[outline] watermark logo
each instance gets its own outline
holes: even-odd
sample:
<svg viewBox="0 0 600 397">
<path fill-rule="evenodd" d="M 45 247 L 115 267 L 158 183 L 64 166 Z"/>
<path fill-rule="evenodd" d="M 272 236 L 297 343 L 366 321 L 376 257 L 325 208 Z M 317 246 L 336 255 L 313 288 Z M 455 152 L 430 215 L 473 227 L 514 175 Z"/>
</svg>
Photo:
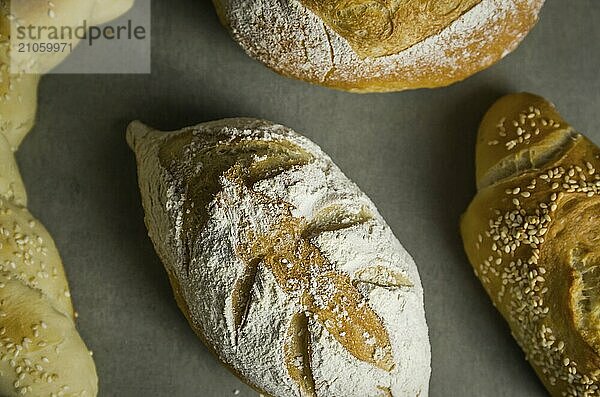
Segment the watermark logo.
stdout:
<svg viewBox="0 0 600 397">
<path fill-rule="evenodd" d="M 151 9 L 150 0 L 138 0 L 129 8 L 128 0 L 80 0 L 62 7 L 47 0 L 12 0 L 9 20 L 11 25 L 10 46 L 10 65 L 11 73 L 94 73 L 120 73 L 131 74 L 150 73 L 151 61 Z"/>
</svg>

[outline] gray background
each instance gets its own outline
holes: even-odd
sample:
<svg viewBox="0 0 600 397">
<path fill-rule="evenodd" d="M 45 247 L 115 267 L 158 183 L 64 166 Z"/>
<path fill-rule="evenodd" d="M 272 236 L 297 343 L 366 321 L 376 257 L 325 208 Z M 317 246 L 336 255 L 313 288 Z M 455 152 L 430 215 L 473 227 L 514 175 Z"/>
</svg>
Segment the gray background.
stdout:
<svg viewBox="0 0 600 397">
<path fill-rule="evenodd" d="M 153 1 L 152 75 L 55 75 L 45 77 L 41 83 L 38 122 L 17 155 L 30 197 L 30 207 L 52 233 L 64 259 L 76 306 L 80 313 L 79 328 L 94 354 L 100 378 L 100 396 L 232 396 L 237 388 L 242 396 L 256 395 L 219 365 L 193 334 L 173 300 L 167 278 L 146 234 L 137 186 L 134 158 L 123 140 L 127 122 L 138 118 L 161 129 L 174 129 L 199 122 L 231 116 L 256 116 L 274 120 L 295 128 L 322 146 L 345 172 L 368 193 L 419 266 L 425 291 L 425 302 L 432 346 L 431 396 L 542 396 L 546 394 L 500 317 L 489 302 L 464 255 L 458 230 L 459 217 L 474 194 L 473 155 L 476 128 L 486 109 L 503 93 L 525 90 L 538 93 L 554 101 L 566 119 L 599 143 L 600 71 L 599 45 L 600 35 L 600 0 L 548 0 L 541 14 L 541 21 L 516 51 L 494 67 L 449 88 L 364 96 L 339 92 L 280 77 L 247 57 L 220 25 L 208 0 Z"/>
</svg>

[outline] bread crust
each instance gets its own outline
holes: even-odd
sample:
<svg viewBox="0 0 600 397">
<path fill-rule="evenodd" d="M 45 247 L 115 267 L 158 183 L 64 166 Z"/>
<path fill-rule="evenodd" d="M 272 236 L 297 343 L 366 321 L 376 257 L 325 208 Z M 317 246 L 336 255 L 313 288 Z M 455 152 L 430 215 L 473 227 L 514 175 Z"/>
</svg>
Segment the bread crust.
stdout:
<svg viewBox="0 0 600 397">
<path fill-rule="evenodd" d="M 488 112 L 481 125 L 477 151 L 478 175 L 488 181 L 479 191 L 463 216 L 461 227 L 465 250 L 475 271 L 495 305 L 506 319 L 515 338 L 545 386 L 553 396 L 594 396 L 599 394 L 600 367 L 599 300 L 600 226 L 600 149 L 561 119 L 553 105 L 541 98 L 530 94 L 516 94 L 502 98 Z M 494 178 L 484 176 L 492 169 Z"/>
<path fill-rule="evenodd" d="M 66 396 L 95 396 L 97 392 L 97 375 L 89 351 L 75 328 L 75 318 L 66 277 L 59 254 L 49 233 L 26 209 L 26 194 L 8 141 L 0 133 L 0 362 L 0 395 L 8 397 L 25 396 L 41 396 L 61 393 Z"/>
<path fill-rule="evenodd" d="M 330 28 L 348 41 L 354 51 L 362 58 L 392 55 L 404 50 L 430 36 L 438 33 L 482 0 L 446 0 L 433 2 L 428 0 L 406 1 L 339 0 L 298 0 L 305 6 L 324 20 Z"/>
<path fill-rule="evenodd" d="M 127 138 L 137 157 L 139 181 L 149 234 L 170 278 L 178 304 L 197 334 L 228 368 L 257 390 L 272 396 L 362 396 L 427 394 L 430 355 L 422 302 L 422 291 L 416 268 L 371 203 L 313 143 L 282 126 L 255 119 L 230 119 L 201 125 L 169 133 L 160 133 L 139 123 L 130 125 Z M 319 291 L 329 290 L 326 300 Z M 345 313 L 339 319 L 331 313 Z"/>
<path fill-rule="evenodd" d="M 434 2 L 395 2 L 396 6 L 383 2 L 365 0 L 316 2 L 311 0 L 265 0 L 250 2 L 239 0 L 213 0 L 221 20 L 235 39 L 249 55 L 282 75 L 333 88 L 355 92 L 380 92 L 445 86 L 464 79 L 490 66 L 511 52 L 534 26 L 544 0 L 489 0 L 452 2 L 457 8 L 430 18 L 420 18 Z M 383 7 L 382 3 L 388 4 L 383 11 L 357 17 L 356 10 Z M 399 33 L 405 29 L 416 36 L 411 38 Z M 341 8 L 344 12 L 342 21 L 335 22 Z M 380 27 L 383 18 L 391 24 L 385 29 Z M 435 2 L 449 7 L 449 2 Z"/>
</svg>

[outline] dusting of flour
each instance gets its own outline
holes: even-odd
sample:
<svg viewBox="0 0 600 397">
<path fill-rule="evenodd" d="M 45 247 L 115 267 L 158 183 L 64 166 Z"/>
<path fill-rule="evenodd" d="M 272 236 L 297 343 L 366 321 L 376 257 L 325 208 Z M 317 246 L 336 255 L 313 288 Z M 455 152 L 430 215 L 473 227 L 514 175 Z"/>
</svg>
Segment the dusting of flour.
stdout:
<svg viewBox="0 0 600 397">
<path fill-rule="evenodd" d="M 405 81 L 408 86 L 424 81 L 459 79 L 486 67 L 514 49 L 522 39 L 535 20 L 544 0 L 483 0 L 450 24 L 438 34 L 431 36 L 400 53 L 376 58 L 360 58 L 352 49 L 348 42 L 325 24 L 321 19 L 297 0 L 220 0 L 227 21 L 235 38 L 248 54 L 283 74 L 322 83 L 341 81 L 350 82 L 365 79 L 379 79 L 383 81 Z M 507 38 L 502 53 L 497 54 L 490 50 L 500 36 Z M 528 21 L 520 23 L 514 21 Z"/>
<path fill-rule="evenodd" d="M 368 197 L 311 141 L 282 126 L 263 121 L 248 119 L 230 119 L 191 127 L 195 137 L 188 150 L 202 146 L 202 135 L 218 130 L 236 138 L 259 140 L 286 140 L 299 146 L 313 156 L 314 160 L 305 165 L 294 167 L 278 175 L 260 181 L 249 189 L 293 205 L 293 216 L 310 220 L 325 207 L 337 206 L 352 214 L 365 207 L 370 215 L 368 219 L 351 227 L 322 232 L 311 241 L 335 267 L 357 281 L 361 270 L 386 268 L 402 275 L 407 283 L 392 288 L 370 283 L 358 283 L 361 294 L 381 319 L 389 335 L 395 367 L 389 372 L 354 357 L 320 323 L 309 317 L 310 359 L 317 397 L 417 396 L 427 396 L 430 371 L 430 349 L 423 305 L 423 292 L 416 266 Z M 268 231 L 276 220 L 278 208 L 256 202 L 256 196 L 223 178 L 222 189 L 210 205 L 209 222 L 194 242 L 183 241 L 180 220 L 186 195 L 173 176 L 160 166 L 157 155 L 160 142 L 176 133 L 155 133 L 140 124 L 130 130 L 139 165 L 139 176 L 150 235 L 169 273 L 178 281 L 192 324 L 215 350 L 221 359 L 251 384 L 274 397 L 303 397 L 296 381 L 288 374 L 284 353 L 288 327 L 294 314 L 303 309 L 282 290 L 269 269 L 259 265 L 244 328 L 235 330 L 231 296 L 237 279 L 243 275 L 245 265 L 236 248 L 248 234 L 246 229 Z"/>
</svg>

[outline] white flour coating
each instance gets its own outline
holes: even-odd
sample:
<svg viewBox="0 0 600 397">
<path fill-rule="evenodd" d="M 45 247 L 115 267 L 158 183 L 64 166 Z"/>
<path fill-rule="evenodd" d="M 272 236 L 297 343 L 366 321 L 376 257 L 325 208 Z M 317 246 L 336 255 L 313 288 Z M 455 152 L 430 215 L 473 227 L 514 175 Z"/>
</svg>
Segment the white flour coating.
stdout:
<svg viewBox="0 0 600 397">
<path fill-rule="evenodd" d="M 299 146 L 314 156 L 314 160 L 306 165 L 294 167 L 274 177 L 261 180 L 249 189 L 294 205 L 293 216 L 311 219 L 322 209 L 337 205 L 352 215 L 366 207 L 370 215 L 368 219 L 351 227 L 321 233 L 311 241 L 337 269 L 348 273 L 355 281 L 369 279 L 383 280 L 400 273 L 410 286 L 385 287 L 365 282 L 358 283 L 359 289 L 372 309 L 379 315 L 389 335 L 396 366 L 389 372 L 354 357 L 319 323 L 310 316 L 308 326 L 311 338 L 311 367 L 318 397 L 347 397 L 392 396 L 427 396 L 430 371 L 430 349 L 423 305 L 422 288 L 416 266 L 371 202 L 314 143 L 282 126 L 252 119 L 231 119 L 190 127 L 197 134 L 187 150 L 202 144 L 202 134 L 222 130 L 233 138 L 242 136 L 256 140 L 287 140 Z M 282 290 L 270 269 L 259 266 L 245 325 L 240 331 L 235 331 L 231 297 L 235 282 L 243 273 L 245 265 L 235 248 L 247 234 L 240 221 L 245 219 L 251 229 L 267 232 L 281 209 L 271 204 L 258 203 L 253 195 L 222 178 L 223 189 L 210 206 L 208 223 L 196 240 L 186 247 L 182 245 L 179 228 L 185 194 L 157 159 L 158 145 L 179 132 L 157 133 L 138 123 L 131 126 L 128 138 L 138 157 L 140 184 L 150 235 L 168 271 L 177 279 L 194 325 L 216 351 L 220 359 L 254 385 L 275 397 L 301 396 L 298 385 L 288 374 L 284 359 L 286 331 L 293 314 L 303 309 Z M 368 267 L 370 271 L 359 273 Z"/>
<path fill-rule="evenodd" d="M 317 16 L 297 0 L 218 0 L 224 10 L 224 16 L 230 26 L 234 37 L 248 54 L 281 73 L 299 78 L 323 83 L 337 81 L 355 81 L 365 79 L 400 80 L 408 82 L 423 80 L 446 80 L 465 75 L 465 68 L 471 73 L 481 70 L 512 51 L 525 36 L 528 29 L 515 22 L 528 17 L 535 20 L 544 0 L 483 0 L 437 34 L 430 37 L 397 54 L 375 58 L 361 59 L 353 50 L 347 41 L 330 28 Z M 503 53 L 496 55 L 489 50 L 503 32 L 513 39 L 506 45 Z"/>
</svg>

